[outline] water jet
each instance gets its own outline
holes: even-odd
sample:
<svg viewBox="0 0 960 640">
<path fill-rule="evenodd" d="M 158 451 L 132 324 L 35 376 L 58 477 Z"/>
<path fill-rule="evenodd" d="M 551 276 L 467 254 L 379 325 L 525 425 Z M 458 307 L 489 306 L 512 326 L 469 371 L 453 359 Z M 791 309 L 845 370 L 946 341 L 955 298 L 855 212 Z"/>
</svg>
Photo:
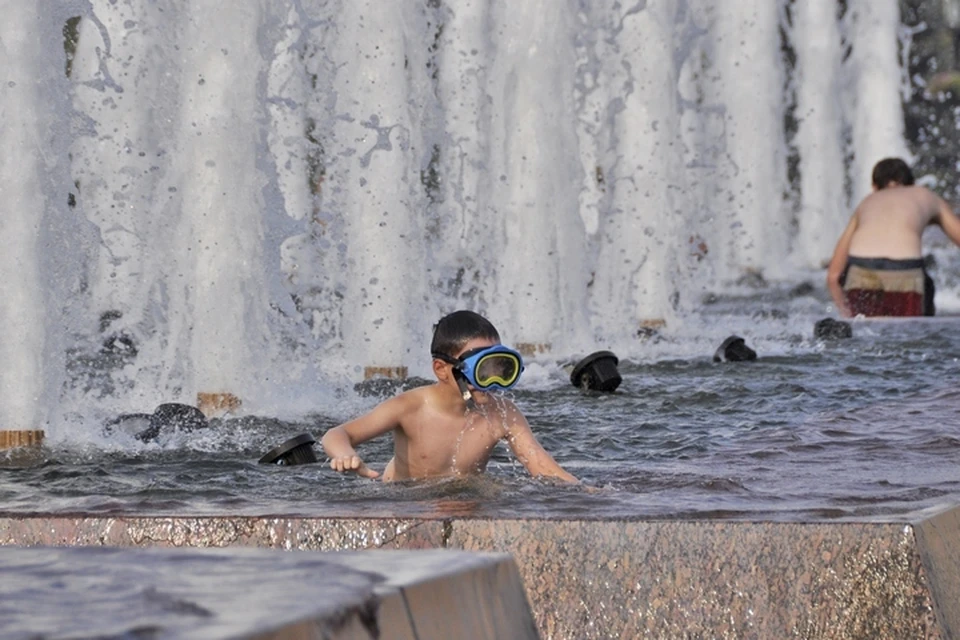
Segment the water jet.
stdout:
<svg viewBox="0 0 960 640">
<path fill-rule="evenodd" d="M 5 507 L 0 537 L 5 544 L 253 545 L 299 548 L 489 546 L 521 555 L 543 634 L 559 638 L 733 635 L 802 635 L 829 628 L 879 637 L 938 635 L 921 579 L 914 512 L 956 495 L 960 465 L 949 429 L 956 339 L 946 326 L 875 323 L 828 358 L 798 335 L 827 312 L 821 276 L 852 200 L 869 192 L 864 165 L 909 148 L 954 186 L 957 172 L 938 144 L 903 138 L 904 99 L 930 141 L 955 134 L 953 107 L 943 100 L 941 120 L 917 116 L 923 97 L 913 49 L 925 32 L 899 22 L 893 0 L 610 3 L 425 2 L 412 11 L 373 1 L 238 2 L 236 12 L 208 3 L 90 2 L 6 3 L 0 34 L 4 81 L 0 110 L 12 118 L 0 132 L 0 189 L 5 194 L 0 280 L 0 425 L 43 425 L 51 464 L 0 474 Z M 430 323 L 451 308 L 474 308 L 540 361 L 514 396 L 550 452 L 597 493 L 522 480 L 497 454 L 479 485 L 382 486 L 301 466 L 281 473 L 248 460 L 275 433 L 315 432 L 373 404 L 349 389 L 369 363 L 406 377 L 424 374 Z M 244 410 L 244 420 L 215 421 L 211 432 L 142 444 L 99 431 L 103 412 L 195 396 L 206 417 Z M 573 390 L 556 363 L 600 345 L 644 366 L 623 374 L 632 392 L 584 397 Z M 712 366 L 705 358 L 715 327 L 744 326 L 774 354 L 761 368 Z M 904 620 L 911 602 L 924 616 L 918 624 L 878 628 Z M 476 519 L 453 521 L 454 503 L 468 504 Z M 373 446 L 363 458 L 384 465 L 390 453 Z M 61 47 L 68 22 L 76 51 Z M 774 303 L 789 314 L 757 312 Z"/>
</svg>

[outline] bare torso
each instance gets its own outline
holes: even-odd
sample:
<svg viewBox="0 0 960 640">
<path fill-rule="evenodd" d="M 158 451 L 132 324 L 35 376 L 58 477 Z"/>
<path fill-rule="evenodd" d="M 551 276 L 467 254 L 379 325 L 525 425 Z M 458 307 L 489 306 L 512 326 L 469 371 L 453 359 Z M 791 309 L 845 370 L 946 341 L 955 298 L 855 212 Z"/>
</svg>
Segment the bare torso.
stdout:
<svg viewBox="0 0 960 640">
<path fill-rule="evenodd" d="M 849 255 L 858 257 L 900 259 L 918 258 L 922 256 L 921 240 L 924 229 L 930 224 L 937 221 L 940 203 L 939 198 L 923 186 L 892 186 L 874 192 L 862 201 L 857 210 L 857 227 L 850 241 Z"/>
<path fill-rule="evenodd" d="M 393 429 L 395 456 L 384 470 L 383 479 L 387 481 L 480 473 L 484 470 L 496 445 L 508 435 L 511 415 L 516 411 L 511 402 L 492 394 L 478 394 L 476 407 L 465 411 L 451 408 L 433 388 L 428 387 L 419 390 L 417 408 L 402 418 L 400 428 Z"/>
</svg>

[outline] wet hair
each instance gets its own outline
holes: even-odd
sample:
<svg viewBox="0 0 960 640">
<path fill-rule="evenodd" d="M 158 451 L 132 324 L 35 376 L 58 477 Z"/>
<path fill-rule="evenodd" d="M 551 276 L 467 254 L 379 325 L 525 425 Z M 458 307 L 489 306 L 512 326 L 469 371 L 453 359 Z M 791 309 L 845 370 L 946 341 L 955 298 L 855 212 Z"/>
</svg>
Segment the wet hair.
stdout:
<svg viewBox="0 0 960 640">
<path fill-rule="evenodd" d="M 432 354 L 441 353 L 452 357 L 461 351 L 468 341 L 475 339 L 488 339 L 500 342 L 500 337 L 498 331 L 490 321 L 475 312 L 467 310 L 458 310 L 443 317 L 434 326 L 434 332 L 430 348 Z"/>
<path fill-rule="evenodd" d="M 872 181 L 874 186 L 878 189 L 882 189 L 888 186 L 892 182 L 905 186 L 913 185 L 915 181 L 914 176 L 910 168 L 905 161 L 899 158 L 887 158 L 878 162 L 874 167 L 872 174 Z"/>
</svg>

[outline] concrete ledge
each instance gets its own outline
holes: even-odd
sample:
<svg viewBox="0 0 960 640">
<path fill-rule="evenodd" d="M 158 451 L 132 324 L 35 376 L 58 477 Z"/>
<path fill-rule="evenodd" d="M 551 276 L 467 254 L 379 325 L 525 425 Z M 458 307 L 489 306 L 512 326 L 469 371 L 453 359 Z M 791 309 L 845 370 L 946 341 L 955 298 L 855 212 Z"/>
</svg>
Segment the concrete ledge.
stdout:
<svg viewBox="0 0 960 640">
<path fill-rule="evenodd" d="M 476 639 L 537 638 L 537 631 L 515 566 L 509 556 L 448 551 L 376 551 L 329 553 L 288 553 L 258 549 L 223 549 L 17 548 L 0 548 L 0 633 L 5 637 L 161 637 L 250 638 L 278 640 L 316 638 L 332 640 L 373 639 L 415 640 L 457 638 Z"/>
<path fill-rule="evenodd" d="M 948 637 L 946 625 L 933 615 L 934 599 L 912 527 L 899 524 L 813 524 L 690 522 L 474 522 L 455 525 L 449 545 L 465 549 L 495 549 L 512 553 L 518 563 L 543 636 L 557 638 L 647 637 L 662 638 L 925 638 Z"/>
<path fill-rule="evenodd" d="M 369 549 L 427 549 L 444 547 L 444 523 L 440 521 L 397 519 L 358 519 L 271 517 L 156 517 L 134 516 L 113 517 L 81 516 L 47 516 L 38 514 L 27 516 L 0 516 L 0 545 L 36 545 L 59 546 L 96 545 L 120 546 L 205 547 L 238 546 L 325 551 Z"/>
<path fill-rule="evenodd" d="M 960 597 L 960 509 L 951 507 L 892 522 L 833 521 L 809 523 L 716 521 L 527 520 L 501 519 L 398 520 L 315 518 L 81 518 L 0 516 L 0 544 L 91 544 L 189 546 L 247 545 L 289 549 L 420 549 L 435 547 L 511 554 L 517 563 L 541 635 L 546 638 L 664 637 L 758 638 L 960 638 L 960 611 L 954 606 Z"/>
<path fill-rule="evenodd" d="M 950 638 L 960 638 L 960 589 L 960 508 L 951 508 L 938 513 L 932 513 L 927 517 L 917 521 L 912 527 L 915 535 L 930 594 L 932 598 L 937 618 L 946 632 L 944 636 Z"/>
</svg>

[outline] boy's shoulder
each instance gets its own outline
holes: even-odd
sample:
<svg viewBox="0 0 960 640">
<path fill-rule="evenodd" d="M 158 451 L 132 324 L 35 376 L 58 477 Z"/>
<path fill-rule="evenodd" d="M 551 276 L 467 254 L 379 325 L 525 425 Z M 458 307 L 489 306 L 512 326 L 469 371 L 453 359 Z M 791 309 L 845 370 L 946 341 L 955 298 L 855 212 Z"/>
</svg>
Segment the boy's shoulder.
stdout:
<svg viewBox="0 0 960 640">
<path fill-rule="evenodd" d="M 439 384 L 431 384 L 414 388 L 398 394 L 386 400 L 381 404 L 389 410 L 401 426 L 409 419 L 424 412 L 444 405 L 445 403 L 442 397 L 443 391 Z"/>
<path fill-rule="evenodd" d="M 405 404 L 409 406 L 419 404 L 435 396 L 440 392 L 439 385 L 436 383 L 415 387 L 402 392 L 392 397 L 391 400 L 396 402 Z"/>
</svg>

